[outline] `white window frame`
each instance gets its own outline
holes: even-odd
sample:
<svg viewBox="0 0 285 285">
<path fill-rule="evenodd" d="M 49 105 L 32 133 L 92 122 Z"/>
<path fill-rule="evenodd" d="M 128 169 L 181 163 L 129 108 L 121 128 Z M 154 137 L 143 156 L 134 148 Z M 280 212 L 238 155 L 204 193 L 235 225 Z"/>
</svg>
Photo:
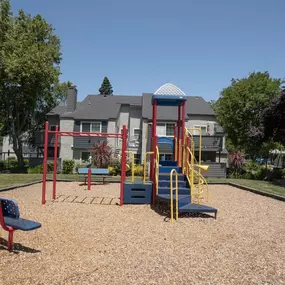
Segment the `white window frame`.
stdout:
<svg viewBox="0 0 285 285">
<path fill-rule="evenodd" d="M 139 136 L 141 137 L 142 133 L 142 130 L 139 128 L 133 128 L 133 134 L 134 138 L 136 135 L 135 134 L 135 130 L 139 130 L 140 132 Z"/>
<path fill-rule="evenodd" d="M 85 150 L 80 150 L 80 160 L 81 164 L 83 160 L 82 159 L 82 153 L 84 152 L 88 152 L 90 157 L 91 153 L 91 151 Z"/>
<path fill-rule="evenodd" d="M 165 128 L 165 134 L 163 135 L 156 135 L 159 137 L 165 137 L 174 138 L 174 136 L 175 135 L 171 136 L 166 135 L 166 126 L 167 124 L 171 124 L 175 126 L 176 125 L 175 122 L 157 122 L 157 126 L 159 124 L 160 125 L 164 124 Z"/>
<path fill-rule="evenodd" d="M 89 132 L 92 133 L 92 124 L 96 124 L 94 123 L 98 124 L 99 122 L 100 126 L 100 131 L 99 131 L 101 134 L 102 130 L 102 121 L 81 121 L 80 124 L 80 132 L 82 132 L 82 124 L 90 124 Z"/>
<path fill-rule="evenodd" d="M 195 125 L 194 128 L 205 128 L 206 129 L 205 134 L 206 136 L 207 132 L 207 125 Z M 198 130 L 192 130 L 193 132 L 193 136 L 194 135 L 200 135 L 200 133 L 198 134 L 194 134 L 196 132 L 198 132 Z M 202 129 L 201 132 L 201 133 L 203 137 Z"/>
<path fill-rule="evenodd" d="M 56 125 L 50 125 L 49 127 L 50 131 L 52 131 L 52 127 L 54 127 L 54 132 L 56 129 Z"/>
</svg>

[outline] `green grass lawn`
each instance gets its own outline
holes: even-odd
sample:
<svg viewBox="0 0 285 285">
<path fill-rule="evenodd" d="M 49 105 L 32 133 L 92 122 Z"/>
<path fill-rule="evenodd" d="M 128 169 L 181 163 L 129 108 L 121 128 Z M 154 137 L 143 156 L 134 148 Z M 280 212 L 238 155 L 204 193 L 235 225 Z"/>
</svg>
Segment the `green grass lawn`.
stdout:
<svg viewBox="0 0 285 285">
<path fill-rule="evenodd" d="M 230 182 L 249 187 L 258 190 L 262 192 L 279 195 L 285 197 L 285 187 L 279 186 L 267 181 L 249 180 L 243 179 L 209 178 L 207 182 Z M 6 187 L 24 184 L 28 183 L 42 180 L 42 174 L 0 174 L 0 189 Z M 76 181 L 83 181 L 82 178 L 80 179 L 79 175 L 75 174 L 71 175 L 59 174 L 57 176 L 58 179 L 66 179 Z M 106 179 L 106 181 L 120 181 L 120 176 L 111 176 Z M 101 180 L 100 176 L 93 176 L 91 181 Z M 52 179 L 52 174 L 48 174 L 47 177 L 48 179 Z M 141 180 L 141 177 L 135 177 L 136 180 Z M 127 177 L 128 181 L 132 177 Z"/>
<path fill-rule="evenodd" d="M 24 184 L 39 181 L 43 180 L 42 179 L 42 174 L 0 174 L 0 189 L 6 187 Z M 82 175 L 81 177 L 77 174 L 57 174 L 57 179 L 66 179 L 74 181 L 83 181 Z M 105 179 L 107 181 L 120 181 L 120 176 L 111 176 Z M 101 180 L 100 176 L 92 176 L 92 181 Z M 53 176 L 53 175 L 48 173 L 47 178 L 52 180 Z M 141 179 L 141 177 L 136 177 L 135 180 Z M 127 181 L 128 180 L 132 179 L 129 177 L 127 177 Z"/>
<path fill-rule="evenodd" d="M 273 183 L 272 182 L 255 180 L 239 179 L 227 179 L 229 183 L 230 182 L 235 183 L 240 185 L 249 187 L 262 192 L 273 194 L 285 197 L 285 187 L 280 186 Z"/>
</svg>

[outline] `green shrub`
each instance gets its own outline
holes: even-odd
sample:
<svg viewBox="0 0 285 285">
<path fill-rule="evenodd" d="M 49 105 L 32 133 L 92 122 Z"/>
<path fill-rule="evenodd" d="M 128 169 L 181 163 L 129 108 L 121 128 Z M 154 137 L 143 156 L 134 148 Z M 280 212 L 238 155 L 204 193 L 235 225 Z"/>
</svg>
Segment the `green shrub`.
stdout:
<svg viewBox="0 0 285 285">
<path fill-rule="evenodd" d="M 27 171 L 30 174 L 42 174 L 43 172 L 43 165 L 41 164 L 42 165 L 38 165 L 34 167 L 29 167 Z M 47 165 L 47 173 L 53 173 L 54 167 L 54 163 L 52 162 L 48 162 Z"/>
<path fill-rule="evenodd" d="M 27 166 L 23 166 L 21 167 L 17 166 L 15 167 L 14 167 L 10 169 L 10 173 L 28 173 L 28 168 Z"/>
<path fill-rule="evenodd" d="M 242 180 L 243 179 L 253 179 L 254 177 L 252 173 L 250 172 L 248 172 L 241 175 Z"/>
<path fill-rule="evenodd" d="M 144 169 L 143 165 L 135 165 L 134 168 L 134 175 L 137 176 L 143 176 L 143 173 Z"/>
<path fill-rule="evenodd" d="M 10 158 L 12 159 L 8 159 L 7 162 L 7 168 L 11 168 L 18 167 L 18 161 L 14 158 Z"/>
<path fill-rule="evenodd" d="M 87 165 L 78 163 L 77 165 L 76 163 L 75 169 L 77 173 L 78 171 L 78 169 L 81 168 L 86 168 L 86 166 Z"/>
<path fill-rule="evenodd" d="M 47 165 L 47 173 L 52 173 L 54 170 L 54 162 L 48 162 Z"/>
<path fill-rule="evenodd" d="M 118 173 L 116 168 L 111 166 L 108 166 L 109 174 L 109 175 L 114 176 L 116 176 Z"/>
<path fill-rule="evenodd" d="M 243 166 L 245 167 L 243 167 L 246 172 L 251 172 L 251 173 L 255 171 L 258 171 L 261 167 L 260 165 L 253 161 L 249 162 L 248 162 Z"/>
<path fill-rule="evenodd" d="M 6 165 L 5 161 L 0 161 L 0 171 L 2 171 L 6 169 Z"/>
<path fill-rule="evenodd" d="M 110 162 L 109 166 L 120 168 L 121 166 L 121 159 L 117 158 L 112 158 Z"/>
<path fill-rule="evenodd" d="M 253 174 L 254 178 L 254 179 L 259 180 L 265 180 L 268 176 L 270 173 L 270 171 L 263 167 L 259 169 Z"/>
<path fill-rule="evenodd" d="M 38 165 L 34 167 L 30 167 L 28 170 L 28 173 L 31 174 L 38 174 L 43 173 L 43 165 Z"/>
<path fill-rule="evenodd" d="M 15 168 L 18 168 L 18 161 L 15 157 L 11 157 L 11 158 L 6 159 L 8 160 L 2 161 L 0 163 L 0 171 L 3 170 Z M 24 162 L 24 166 L 28 166 L 29 164 L 29 160 L 25 159 Z M 16 171 L 18 170 L 14 170 Z M 15 173 L 17 172 L 13 172 Z"/>
<path fill-rule="evenodd" d="M 74 160 L 69 159 L 65 159 L 64 161 L 63 159 L 63 166 L 62 173 L 65 174 L 72 174 L 73 172 L 74 167 L 75 165 Z"/>
</svg>

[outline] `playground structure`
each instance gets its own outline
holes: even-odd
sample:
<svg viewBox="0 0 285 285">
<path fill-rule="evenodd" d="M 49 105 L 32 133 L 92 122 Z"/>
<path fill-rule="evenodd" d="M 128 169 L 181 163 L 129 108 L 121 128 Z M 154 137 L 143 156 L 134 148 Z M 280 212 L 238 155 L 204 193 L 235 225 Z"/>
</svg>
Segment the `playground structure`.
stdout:
<svg viewBox="0 0 285 285">
<path fill-rule="evenodd" d="M 55 131 L 49 131 L 48 122 L 46 122 L 45 127 L 44 161 L 43 170 L 42 205 L 46 203 L 46 180 L 47 162 L 48 134 L 55 134 L 54 147 L 54 163 L 53 184 L 52 199 L 56 200 L 56 184 L 58 137 L 63 136 L 97 137 L 122 139 L 121 160 L 120 197 L 120 207 L 124 204 L 155 204 L 158 202 L 168 202 L 170 206 L 171 223 L 174 219 L 174 207 L 176 214 L 176 220 L 179 213 L 186 213 L 201 212 L 214 213 L 216 219 L 217 209 L 201 204 L 202 201 L 209 201 L 209 194 L 207 182 L 201 172 L 207 171 L 209 166 L 201 164 L 202 134 L 200 128 L 185 128 L 185 112 L 186 96 L 178 95 L 158 95 L 154 94 L 152 98 L 153 112 L 153 118 L 151 128 L 151 141 L 150 150 L 145 153 L 144 162 L 143 180 L 134 180 L 134 153 L 127 149 L 128 136 L 126 126 L 124 125 L 121 133 L 100 133 L 78 132 L 69 132 L 59 131 L 57 125 Z M 177 123 L 175 127 L 173 139 L 165 137 L 158 138 L 156 133 L 157 119 L 157 106 L 177 106 L 178 110 Z M 165 143 L 171 143 L 174 160 L 168 161 L 160 158 L 158 141 Z M 127 155 L 131 155 L 132 167 L 131 181 L 126 181 L 127 161 Z M 198 161 L 196 158 L 197 151 L 192 132 L 199 131 Z M 91 168 L 88 171 L 88 188 L 90 191 L 91 183 Z M 146 172 L 148 156 L 150 165 L 148 180 Z"/>
<path fill-rule="evenodd" d="M 57 125 L 54 131 L 50 131 L 48 121 L 45 124 L 44 148 L 43 171 L 42 196 L 42 204 L 46 204 L 46 189 L 47 171 L 48 149 L 48 140 L 49 134 L 54 134 L 55 137 L 54 142 L 54 162 L 53 177 L 53 181 L 52 200 L 56 200 L 56 190 L 57 168 L 58 142 L 58 138 L 61 136 L 84 137 L 90 137 L 113 138 L 120 138 L 122 141 L 121 167 L 121 173 L 120 196 L 120 205 L 123 205 L 124 189 L 124 184 L 126 176 L 126 172 L 127 166 L 126 162 L 127 146 L 127 129 L 125 124 L 122 129 L 122 133 L 112 133 L 90 132 L 68 132 L 60 131 Z M 88 172 L 88 187 L 90 190 L 91 182 L 91 168 Z"/>
</svg>

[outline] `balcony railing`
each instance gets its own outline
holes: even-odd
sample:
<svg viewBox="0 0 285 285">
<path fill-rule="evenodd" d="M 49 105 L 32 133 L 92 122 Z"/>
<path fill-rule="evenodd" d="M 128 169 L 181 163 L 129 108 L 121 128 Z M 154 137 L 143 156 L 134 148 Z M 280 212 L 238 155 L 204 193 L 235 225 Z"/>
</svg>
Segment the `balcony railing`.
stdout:
<svg viewBox="0 0 285 285">
<path fill-rule="evenodd" d="M 217 151 L 222 150 L 223 146 L 223 137 L 221 136 L 202 136 L 202 150 L 205 151 Z M 193 136 L 194 141 L 195 145 L 195 149 L 199 149 L 199 144 L 200 136 Z"/>
<path fill-rule="evenodd" d="M 37 132 L 35 136 L 35 145 L 38 146 L 44 146 L 44 135 L 45 135 L 43 131 L 39 131 L 41 132 Z M 55 138 L 55 134 L 49 134 L 48 137 L 48 146 L 54 146 Z M 60 137 L 58 137 L 58 145 L 60 145 Z"/>
</svg>

